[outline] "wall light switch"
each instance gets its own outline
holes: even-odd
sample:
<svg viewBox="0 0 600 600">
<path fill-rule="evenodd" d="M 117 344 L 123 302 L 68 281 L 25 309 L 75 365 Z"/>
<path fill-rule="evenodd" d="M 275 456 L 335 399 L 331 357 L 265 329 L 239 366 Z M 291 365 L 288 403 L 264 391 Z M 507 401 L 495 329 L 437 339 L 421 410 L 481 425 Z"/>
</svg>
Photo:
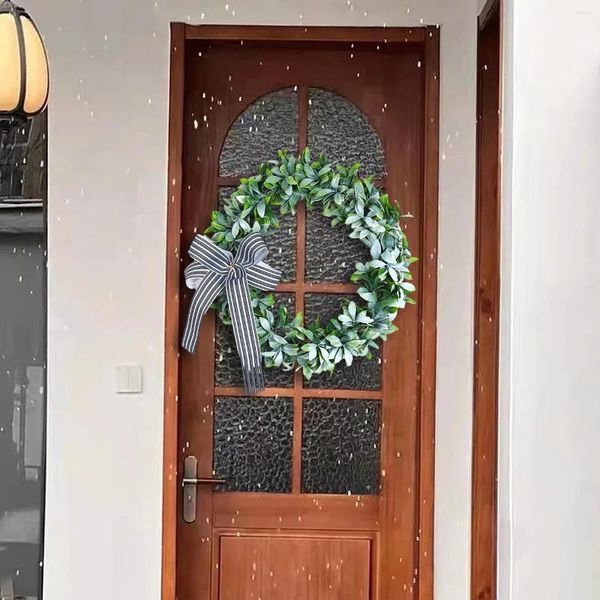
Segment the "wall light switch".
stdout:
<svg viewBox="0 0 600 600">
<path fill-rule="evenodd" d="M 116 365 L 116 389 L 117 393 L 142 393 L 143 389 L 143 380 L 142 365 Z"/>
</svg>

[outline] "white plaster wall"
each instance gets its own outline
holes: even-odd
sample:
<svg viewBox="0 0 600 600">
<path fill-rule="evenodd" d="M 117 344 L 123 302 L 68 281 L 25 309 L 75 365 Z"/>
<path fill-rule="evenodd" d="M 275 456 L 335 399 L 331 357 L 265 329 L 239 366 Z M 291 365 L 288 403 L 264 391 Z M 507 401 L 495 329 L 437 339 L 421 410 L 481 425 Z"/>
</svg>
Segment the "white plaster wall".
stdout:
<svg viewBox="0 0 600 600">
<path fill-rule="evenodd" d="M 436 599 L 464 600 L 468 597 L 469 555 L 472 340 L 476 0 L 352 0 L 349 6 L 345 0 L 230 0 L 227 11 L 223 0 L 134 1 L 76 0 L 29 0 L 28 5 L 46 38 L 52 69 L 49 141 L 49 290 L 48 473 L 45 551 L 45 600 L 102 600 L 107 597 L 158 600 L 160 586 L 164 243 L 165 237 L 169 35 L 169 21 L 252 24 L 405 25 L 439 22 L 442 26 L 439 327 L 436 491 Z M 144 395 L 120 397 L 114 393 L 113 365 L 130 362 L 144 365 Z"/>
<path fill-rule="evenodd" d="M 600 248 L 598 241 L 600 207 L 600 6 L 596 0 L 529 0 L 525 2 L 510 0 L 506 6 L 505 140 L 504 175 L 504 261 L 501 382 L 500 561 L 500 600 L 597 600 L 600 596 L 600 477 L 598 473 L 600 406 L 600 328 L 598 318 L 600 306 Z"/>
</svg>

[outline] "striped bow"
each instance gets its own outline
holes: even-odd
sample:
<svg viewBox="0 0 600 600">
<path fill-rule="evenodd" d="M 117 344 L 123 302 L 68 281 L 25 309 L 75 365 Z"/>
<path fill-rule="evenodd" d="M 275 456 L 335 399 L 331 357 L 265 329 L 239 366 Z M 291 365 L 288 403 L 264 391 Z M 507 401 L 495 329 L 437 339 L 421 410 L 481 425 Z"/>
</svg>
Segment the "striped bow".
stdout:
<svg viewBox="0 0 600 600">
<path fill-rule="evenodd" d="M 186 283 L 189 289 L 196 289 L 189 310 L 182 341 L 183 348 L 192 353 L 196 345 L 202 318 L 220 292 L 225 289 L 232 321 L 236 345 L 241 361 L 246 392 L 252 394 L 264 389 L 264 379 L 262 368 L 260 347 L 250 297 L 249 286 L 265 291 L 274 289 L 282 274 L 262 261 L 269 252 L 266 245 L 259 233 L 252 233 L 243 239 L 235 256 L 230 252 L 221 248 L 204 235 L 196 235 L 188 252 L 193 261 L 184 271 Z"/>
</svg>

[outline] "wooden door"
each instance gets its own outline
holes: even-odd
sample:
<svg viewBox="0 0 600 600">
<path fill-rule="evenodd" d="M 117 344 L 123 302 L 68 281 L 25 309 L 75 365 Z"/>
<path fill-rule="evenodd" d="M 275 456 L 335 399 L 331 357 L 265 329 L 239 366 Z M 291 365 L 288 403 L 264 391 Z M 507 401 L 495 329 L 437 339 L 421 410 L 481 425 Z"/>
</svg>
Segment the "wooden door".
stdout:
<svg viewBox="0 0 600 600">
<path fill-rule="evenodd" d="M 186 252 L 195 233 L 205 230 L 211 213 L 244 176 L 256 172 L 259 163 L 275 157 L 279 148 L 297 152 L 306 147 L 346 164 L 359 161 L 410 217 L 402 221 L 414 253 L 423 259 L 414 268 L 418 303 L 397 316 L 398 330 L 371 360 L 363 359 L 328 376 L 304 380 L 302 374 L 266 370 L 267 388 L 254 398 L 245 395 L 232 332 L 209 314 L 203 322 L 196 354 L 182 353 L 178 361 L 178 482 L 182 480 L 186 457 L 197 457 L 199 477 L 224 479 L 224 485 L 198 485 L 195 520 L 184 522 L 181 485 L 177 513 L 177 599 L 182 600 L 361 600 L 430 597 L 433 470 L 433 372 L 435 333 L 435 279 L 437 83 L 437 30 L 321 30 L 319 35 L 298 28 L 185 28 L 183 81 L 182 156 L 180 259 L 167 268 L 180 268 L 188 263 Z M 284 271 L 275 302 L 303 314 L 308 321 L 327 321 L 356 289 L 349 281 L 355 262 L 366 259 L 365 248 L 342 230 L 333 230 L 319 213 L 307 213 L 302 205 L 295 216 L 283 216 L 280 229 L 268 233 L 269 263 Z M 184 320 L 190 296 L 180 277 L 180 323 Z M 172 386 L 167 355 L 167 386 Z"/>
</svg>

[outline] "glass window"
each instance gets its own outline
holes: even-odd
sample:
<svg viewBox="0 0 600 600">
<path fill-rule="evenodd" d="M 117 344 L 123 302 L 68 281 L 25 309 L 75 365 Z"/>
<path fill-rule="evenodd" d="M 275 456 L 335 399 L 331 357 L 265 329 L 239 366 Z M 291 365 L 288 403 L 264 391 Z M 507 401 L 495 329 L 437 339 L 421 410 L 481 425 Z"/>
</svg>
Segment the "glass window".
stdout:
<svg viewBox="0 0 600 600">
<path fill-rule="evenodd" d="M 0 598 L 40 599 L 42 557 L 41 538 L 43 513 L 46 333 L 46 265 L 44 209 L 46 197 L 47 120 L 45 112 L 22 126 L 0 133 L 0 299 Z"/>
</svg>

